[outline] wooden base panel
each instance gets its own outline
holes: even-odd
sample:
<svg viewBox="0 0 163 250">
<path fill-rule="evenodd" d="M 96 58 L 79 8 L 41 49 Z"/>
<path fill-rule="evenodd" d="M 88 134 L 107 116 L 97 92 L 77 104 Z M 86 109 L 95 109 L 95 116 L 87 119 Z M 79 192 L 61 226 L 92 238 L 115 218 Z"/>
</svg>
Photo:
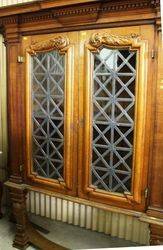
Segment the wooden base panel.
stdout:
<svg viewBox="0 0 163 250">
<path fill-rule="evenodd" d="M 163 226 L 154 225 L 154 224 L 150 226 L 151 233 L 150 234 L 150 245 L 163 245 Z"/>
<path fill-rule="evenodd" d="M 19 188 L 11 187 L 10 188 L 10 198 L 11 196 L 13 215 L 16 220 L 16 233 L 14 241 L 13 246 L 19 249 L 26 249 L 29 244 L 29 238 L 27 232 L 27 225 L 28 221 L 27 216 L 25 202 L 26 202 L 26 198 L 27 190 L 18 185 Z"/>
<path fill-rule="evenodd" d="M 17 242 L 14 241 L 13 246 L 13 247 L 18 249 L 23 250 L 27 249 L 29 247 L 29 243 L 26 244 L 22 246 L 22 245 L 17 243 Z"/>
</svg>

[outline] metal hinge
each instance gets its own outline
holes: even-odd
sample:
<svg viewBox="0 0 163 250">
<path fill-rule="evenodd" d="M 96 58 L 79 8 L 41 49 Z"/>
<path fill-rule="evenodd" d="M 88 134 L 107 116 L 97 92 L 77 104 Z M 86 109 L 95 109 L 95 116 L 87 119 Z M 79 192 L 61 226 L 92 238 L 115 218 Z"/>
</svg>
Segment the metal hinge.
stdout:
<svg viewBox="0 0 163 250">
<path fill-rule="evenodd" d="M 147 187 L 144 191 L 144 196 L 146 200 L 148 198 L 149 190 Z"/>
<path fill-rule="evenodd" d="M 20 63 L 24 63 L 24 61 L 25 61 L 23 56 L 18 56 L 17 60 L 19 64 Z"/>
<path fill-rule="evenodd" d="M 23 172 L 24 165 L 20 165 L 19 168 L 20 172 Z"/>
<path fill-rule="evenodd" d="M 154 59 L 155 57 L 155 51 L 156 50 L 152 49 L 151 54 L 151 58 Z"/>
</svg>

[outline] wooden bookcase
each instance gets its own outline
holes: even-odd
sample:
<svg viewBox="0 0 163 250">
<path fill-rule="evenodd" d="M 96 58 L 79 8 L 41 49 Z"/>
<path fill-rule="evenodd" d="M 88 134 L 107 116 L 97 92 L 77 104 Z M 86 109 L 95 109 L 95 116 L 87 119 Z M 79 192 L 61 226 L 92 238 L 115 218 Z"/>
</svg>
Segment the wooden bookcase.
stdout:
<svg viewBox="0 0 163 250">
<path fill-rule="evenodd" d="M 23 249 L 29 242 L 33 242 L 33 238 L 29 234 L 30 226 L 27 218 L 25 206 L 26 195 L 29 188 L 33 187 L 64 195 L 81 198 L 89 201 L 142 213 L 141 220 L 149 223 L 151 227 L 151 244 L 161 244 L 163 240 L 163 190 L 162 186 L 163 176 L 162 137 L 163 133 L 162 122 L 162 102 L 163 68 L 161 40 L 160 7 L 160 2 L 156 0 L 116 1 L 98 1 L 94 0 L 66 1 L 51 1 L 46 0 L 0 9 L 0 19 L 1 31 L 4 36 L 7 53 L 8 107 L 8 133 L 9 143 L 8 166 L 10 173 L 9 180 L 6 184 L 9 188 L 13 205 L 13 212 L 17 221 L 17 230 L 14 245 Z M 47 93 L 47 89 L 51 88 L 51 84 L 55 85 L 55 92 Z M 58 78 L 52 79 L 54 70 Z M 49 126 L 45 128 L 47 118 Z M 54 64 L 60 69 L 54 69 Z M 49 146 L 45 148 L 45 141 Z M 107 80 L 112 77 L 111 83 Z"/>
</svg>

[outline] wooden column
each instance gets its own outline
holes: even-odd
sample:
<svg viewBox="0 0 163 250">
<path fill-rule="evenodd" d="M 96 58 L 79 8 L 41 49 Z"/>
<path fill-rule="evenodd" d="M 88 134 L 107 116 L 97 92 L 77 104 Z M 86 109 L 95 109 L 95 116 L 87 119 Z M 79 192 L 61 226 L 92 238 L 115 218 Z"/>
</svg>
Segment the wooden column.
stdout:
<svg viewBox="0 0 163 250">
<path fill-rule="evenodd" d="M 155 117 L 154 135 L 153 146 L 153 156 L 152 169 L 150 173 L 150 183 L 149 187 L 150 193 L 149 206 L 147 212 L 147 216 L 155 218 L 150 225 L 150 232 L 151 234 L 150 241 L 152 245 L 156 245 L 163 244 L 163 46 L 160 21 L 156 26 L 157 27 L 155 43 L 156 48 L 157 64 L 157 73 L 156 96 L 156 101 L 155 106 L 156 104 Z"/>
<path fill-rule="evenodd" d="M 7 98 L 8 120 L 8 134 L 9 142 L 8 149 L 9 147 L 8 156 L 9 180 L 11 180 L 5 184 L 8 186 L 12 203 L 12 211 L 14 216 L 16 220 L 16 233 L 14 242 L 13 246 L 20 249 L 24 249 L 28 246 L 29 238 L 27 232 L 27 225 L 26 200 L 26 196 L 27 192 L 23 184 L 22 165 L 23 167 L 23 136 L 24 124 L 23 117 L 24 97 L 23 82 L 21 76 L 22 69 L 22 65 L 18 62 L 18 58 L 21 54 L 21 38 L 19 34 L 18 18 L 17 16 L 13 16 L 5 21 L 4 22 L 4 34 L 7 56 Z"/>
<path fill-rule="evenodd" d="M 27 190 L 25 185 L 21 184 L 14 184 L 14 183 L 9 181 L 5 184 L 8 186 L 12 203 L 12 210 L 13 214 L 16 219 L 16 231 L 15 238 L 13 244 L 13 246 L 19 249 L 25 249 L 28 247 L 29 243 L 29 235 L 27 230 L 28 226 L 28 219 L 26 209 L 26 200 Z"/>
<path fill-rule="evenodd" d="M 22 65 L 18 61 L 18 57 L 21 52 L 21 38 L 19 34 L 18 19 L 16 15 L 10 19 L 10 23 L 5 24 L 4 27 L 5 33 L 4 31 L 6 49 L 7 57 L 7 94 L 8 126 L 8 136 L 9 140 L 8 151 L 8 163 L 10 174 L 10 180 L 16 183 L 22 183 L 21 167 L 23 164 L 23 122 L 22 118 L 24 102 L 23 97 L 24 93 L 23 92 L 23 85 L 21 77 Z"/>
</svg>

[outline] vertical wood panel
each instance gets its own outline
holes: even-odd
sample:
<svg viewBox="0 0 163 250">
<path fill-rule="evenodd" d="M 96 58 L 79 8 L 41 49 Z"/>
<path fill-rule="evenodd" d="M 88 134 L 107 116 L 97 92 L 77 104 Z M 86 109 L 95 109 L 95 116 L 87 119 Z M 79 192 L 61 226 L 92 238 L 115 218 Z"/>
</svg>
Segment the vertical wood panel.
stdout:
<svg viewBox="0 0 163 250">
<path fill-rule="evenodd" d="M 157 32 L 157 35 L 155 39 L 157 66 L 155 64 L 155 74 L 154 74 L 157 78 L 156 92 L 156 96 L 155 105 L 156 105 L 155 112 L 155 125 L 153 145 L 153 153 L 152 151 L 153 158 L 153 162 L 151 163 L 150 176 L 150 199 L 149 208 L 150 206 L 148 213 L 150 216 L 155 217 L 162 218 L 163 210 L 163 189 L 162 185 L 163 181 L 163 130 L 163 37 L 162 32 Z"/>
</svg>

